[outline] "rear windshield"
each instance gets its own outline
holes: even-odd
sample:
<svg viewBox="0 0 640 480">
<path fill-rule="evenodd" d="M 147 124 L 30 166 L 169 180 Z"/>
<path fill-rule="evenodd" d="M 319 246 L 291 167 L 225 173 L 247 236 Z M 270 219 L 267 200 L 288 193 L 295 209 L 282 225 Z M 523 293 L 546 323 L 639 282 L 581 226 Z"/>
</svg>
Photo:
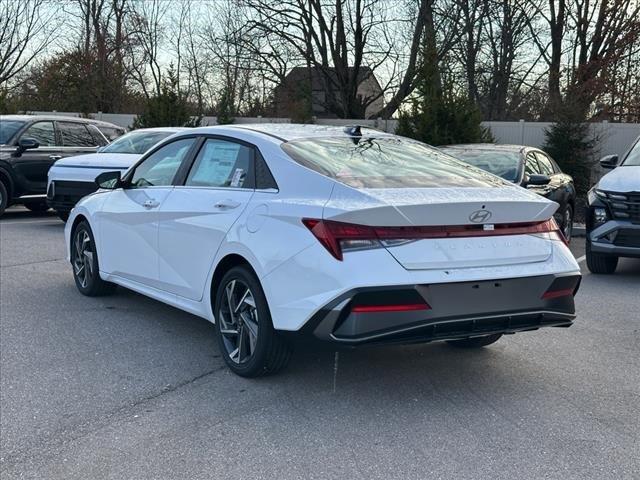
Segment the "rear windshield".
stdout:
<svg viewBox="0 0 640 480">
<path fill-rule="evenodd" d="M 511 182 L 515 182 L 519 176 L 520 154 L 516 152 L 482 150 L 462 149 L 454 148 L 452 149 L 442 148 L 442 150 L 451 155 L 468 163 L 488 172 L 501 177 L 506 180 Z"/>
<path fill-rule="evenodd" d="M 173 134 L 175 132 L 131 132 L 122 136 L 101 150 L 101 152 L 112 153 L 142 154 L 144 153 L 161 140 Z"/>
<path fill-rule="evenodd" d="M 14 120 L 8 120 L 2 119 L 0 122 L 0 144 L 6 144 L 15 134 L 26 122 L 22 121 Z"/>
<path fill-rule="evenodd" d="M 499 179 L 424 144 L 399 137 L 359 138 L 339 137 L 341 138 L 319 138 L 291 141 L 282 145 L 283 150 L 299 164 L 355 188 L 409 188 L 432 187 L 484 187 L 505 185 Z"/>
</svg>

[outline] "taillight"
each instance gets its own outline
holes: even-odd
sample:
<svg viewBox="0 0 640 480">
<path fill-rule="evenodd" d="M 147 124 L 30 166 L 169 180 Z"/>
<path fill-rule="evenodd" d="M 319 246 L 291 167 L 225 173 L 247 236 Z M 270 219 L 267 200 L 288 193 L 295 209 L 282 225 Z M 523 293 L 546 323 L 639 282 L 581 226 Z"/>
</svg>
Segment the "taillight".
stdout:
<svg viewBox="0 0 640 480">
<path fill-rule="evenodd" d="M 343 250 L 365 249 L 376 248 L 381 246 L 372 227 L 341 222 L 305 218 L 302 221 L 313 234 L 332 255 L 338 260 L 342 260 L 342 254 Z"/>
<path fill-rule="evenodd" d="M 481 237 L 548 233 L 557 235 L 557 238 L 567 243 L 554 219 L 540 222 L 485 225 L 412 226 L 406 227 L 386 227 L 370 226 L 327 220 L 304 218 L 302 222 L 331 254 L 338 260 L 343 260 L 343 251 L 356 250 L 395 246 L 415 240 L 427 239 Z"/>
<path fill-rule="evenodd" d="M 432 309 L 426 302 L 422 303 L 400 304 L 369 305 L 355 305 L 351 308 L 351 312 L 356 313 L 374 313 L 397 312 L 420 311 Z"/>
</svg>

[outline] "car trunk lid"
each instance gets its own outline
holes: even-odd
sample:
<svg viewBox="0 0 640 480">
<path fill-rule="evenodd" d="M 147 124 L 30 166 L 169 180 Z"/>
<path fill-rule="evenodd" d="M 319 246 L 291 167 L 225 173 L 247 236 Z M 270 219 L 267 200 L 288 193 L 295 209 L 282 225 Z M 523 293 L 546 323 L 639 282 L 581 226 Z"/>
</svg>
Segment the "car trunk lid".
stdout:
<svg viewBox="0 0 640 480">
<path fill-rule="evenodd" d="M 405 189 L 354 189 L 340 185 L 335 188 L 329 201 L 325 207 L 324 218 L 328 220 L 380 227 L 424 227 L 428 233 L 441 227 L 443 233 L 430 236 L 444 238 L 408 238 L 406 242 L 392 241 L 383 243 L 391 255 L 405 268 L 409 270 L 499 266 L 544 261 L 551 255 L 552 247 L 547 233 L 523 234 L 516 230 L 514 234 L 506 234 L 509 228 L 540 223 L 550 219 L 557 208 L 557 204 L 519 187 L 506 185 L 501 188 L 427 188 Z"/>
</svg>

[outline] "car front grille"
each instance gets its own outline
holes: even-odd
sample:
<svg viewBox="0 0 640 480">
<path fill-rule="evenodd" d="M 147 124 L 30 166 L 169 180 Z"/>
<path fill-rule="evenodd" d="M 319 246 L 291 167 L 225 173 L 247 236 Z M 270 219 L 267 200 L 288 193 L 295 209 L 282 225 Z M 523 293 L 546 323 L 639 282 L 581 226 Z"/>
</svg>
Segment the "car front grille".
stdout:
<svg viewBox="0 0 640 480">
<path fill-rule="evenodd" d="M 56 210 L 61 211 L 67 211 L 74 207 L 77 202 L 83 197 L 97 190 L 97 185 L 93 182 L 58 181 L 53 181 L 47 193 L 47 199 L 50 206 Z"/>
<path fill-rule="evenodd" d="M 623 229 L 618 231 L 613 243 L 617 246 L 624 247 L 640 247 L 640 230 L 633 230 Z"/>
<path fill-rule="evenodd" d="M 614 219 L 619 220 L 629 220 L 635 223 L 640 223 L 640 192 L 625 193 L 607 192 L 602 192 L 607 196 L 603 198 L 607 203 Z"/>
</svg>

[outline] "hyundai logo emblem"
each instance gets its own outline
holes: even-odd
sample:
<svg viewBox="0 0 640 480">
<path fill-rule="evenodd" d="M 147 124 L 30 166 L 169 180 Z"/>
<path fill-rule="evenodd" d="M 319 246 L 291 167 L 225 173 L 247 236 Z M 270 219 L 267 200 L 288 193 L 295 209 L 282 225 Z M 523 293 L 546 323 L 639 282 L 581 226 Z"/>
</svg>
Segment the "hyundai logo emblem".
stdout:
<svg viewBox="0 0 640 480">
<path fill-rule="evenodd" d="M 477 210 L 470 214 L 469 219 L 471 222 L 478 223 L 483 223 L 487 221 L 491 218 L 492 214 L 490 211 L 482 209 L 483 210 Z"/>
</svg>

